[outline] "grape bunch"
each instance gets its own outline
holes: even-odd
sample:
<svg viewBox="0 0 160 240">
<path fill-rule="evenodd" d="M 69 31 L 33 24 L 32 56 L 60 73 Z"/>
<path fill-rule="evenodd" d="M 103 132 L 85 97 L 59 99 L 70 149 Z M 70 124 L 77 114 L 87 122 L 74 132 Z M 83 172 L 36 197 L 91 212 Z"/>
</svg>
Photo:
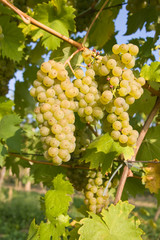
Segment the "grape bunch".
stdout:
<svg viewBox="0 0 160 240">
<path fill-rule="evenodd" d="M 13 78 L 15 70 L 15 65 L 13 61 L 5 58 L 2 58 L 0 55 L 0 94 L 1 96 L 5 96 L 8 92 L 8 83 L 11 78 Z"/>
<path fill-rule="evenodd" d="M 83 154 L 91 142 L 92 142 L 93 138 L 91 131 L 89 130 L 87 125 L 84 126 L 84 127 L 80 129 L 78 128 L 75 129 L 76 145 L 74 153 L 72 154 L 73 156 L 73 158 L 79 158 L 83 156 Z"/>
<path fill-rule="evenodd" d="M 1 24 L 0 26 L 0 40 L 1 42 L 4 38 L 3 30 Z"/>
<path fill-rule="evenodd" d="M 36 118 L 39 124 L 41 139 L 43 143 L 43 147 L 45 151 L 44 155 L 47 160 L 51 160 L 55 165 L 59 165 L 63 162 L 68 162 L 71 157 L 70 153 L 74 152 L 75 146 L 75 140 L 74 134 L 75 128 L 74 123 L 75 119 L 74 112 L 77 107 L 76 101 L 73 101 L 73 98 L 77 95 L 79 91 L 71 82 L 68 76 L 68 73 L 65 69 L 63 64 L 52 60 L 48 60 L 50 61 L 42 63 L 41 68 L 37 73 L 37 79 L 33 83 L 33 88 L 30 89 L 31 96 L 35 97 L 39 103 L 35 110 Z"/>
<path fill-rule="evenodd" d="M 85 187 L 87 183 L 87 177 L 88 171 L 79 169 L 69 168 L 68 168 L 67 172 L 67 176 L 69 179 L 69 180 L 77 191 L 82 191 Z"/>
<path fill-rule="evenodd" d="M 107 208 L 109 203 L 109 197 L 108 193 L 104 196 L 103 197 L 104 190 L 108 182 L 105 176 L 104 177 L 100 171 L 96 172 L 97 171 L 89 171 L 88 176 L 88 182 L 85 189 L 85 198 L 84 202 L 88 207 L 89 210 L 95 213 L 98 213 L 102 211 L 102 208 Z M 111 183 L 109 187 L 110 189 L 111 185 Z"/>
<path fill-rule="evenodd" d="M 73 83 L 75 87 L 79 89 L 79 93 L 76 97 L 76 98 L 78 102 L 78 114 L 80 117 L 82 122 L 86 122 L 93 123 L 96 121 L 94 120 L 99 120 L 103 118 L 103 111 L 100 106 L 99 108 L 98 101 L 100 97 L 100 93 L 98 90 L 98 85 L 96 81 L 95 80 L 95 72 L 93 69 L 89 68 L 90 69 L 87 69 L 84 77 L 84 73 L 82 69 L 76 69 L 75 72 L 75 76 L 76 78 Z"/>
<path fill-rule="evenodd" d="M 97 120 L 101 120 L 104 132 L 109 132 L 114 140 L 118 141 L 122 144 L 126 144 L 130 146 L 134 145 L 136 143 L 138 136 L 138 132 L 132 128 L 132 127 L 129 123 L 129 114 L 127 113 L 129 106 L 135 102 L 135 99 L 139 99 L 143 93 L 143 89 L 142 87 L 145 83 L 145 79 L 141 77 L 137 78 L 134 75 L 131 69 L 135 64 L 135 57 L 138 53 L 139 50 L 137 46 L 132 44 L 120 44 L 122 45 L 115 44 L 112 49 L 113 53 L 110 57 L 106 55 L 102 57 L 87 49 L 82 54 L 85 63 L 87 63 L 85 77 L 81 69 L 75 71 L 76 80 L 74 80 L 74 85 L 79 89 L 79 93 L 76 98 L 79 105 L 78 113 L 83 122 L 88 122 L 92 124 L 95 124 Z"/>
</svg>

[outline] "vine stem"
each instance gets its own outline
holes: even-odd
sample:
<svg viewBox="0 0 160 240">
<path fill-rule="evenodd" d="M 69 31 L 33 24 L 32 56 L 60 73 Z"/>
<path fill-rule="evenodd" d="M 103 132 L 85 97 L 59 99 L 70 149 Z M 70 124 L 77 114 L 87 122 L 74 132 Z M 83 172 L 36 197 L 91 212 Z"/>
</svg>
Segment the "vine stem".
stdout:
<svg viewBox="0 0 160 240">
<path fill-rule="evenodd" d="M 39 164 L 48 165 L 55 166 L 53 163 L 49 162 L 40 161 L 29 159 L 20 155 L 21 154 L 17 154 L 9 152 L 8 154 L 12 156 L 17 157 L 23 160 L 34 163 Z M 89 169 L 88 167 L 74 166 L 74 167 L 70 165 L 64 164 L 59 165 L 62 167 L 76 169 L 80 169 L 89 170 Z"/>
<path fill-rule="evenodd" d="M 49 27 L 43 24 L 26 14 L 12 4 L 6 0 L 0 0 L 3 4 L 7 6 L 19 15 L 25 24 L 30 24 L 30 23 L 38 27 L 55 36 L 67 42 L 73 46 L 79 49 L 83 48 L 82 47 L 82 44 L 71 39 L 65 36 Z"/>
<path fill-rule="evenodd" d="M 87 32 L 85 36 L 83 41 L 83 45 L 85 45 L 86 42 L 90 31 L 98 17 L 99 17 L 100 14 L 103 10 L 109 1 L 110 0 L 106 0 L 104 4 L 102 6 L 99 11 L 96 15 L 91 23 Z"/>
<path fill-rule="evenodd" d="M 156 102 L 149 115 L 148 116 L 146 121 L 141 131 L 137 141 L 135 151 L 134 149 L 134 154 L 131 159 L 131 161 L 135 161 L 136 156 L 144 138 L 155 116 L 160 108 L 160 97 L 158 97 Z M 130 171 L 130 170 L 126 165 L 123 170 L 123 172 L 120 181 L 117 191 L 115 199 L 114 204 L 117 204 L 118 202 L 121 198 L 125 183 Z"/>
<path fill-rule="evenodd" d="M 99 137 L 99 135 L 95 129 L 89 124 L 91 123 L 86 123 L 86 124 L 93 134 L 97 137 Z"/>
</svg>

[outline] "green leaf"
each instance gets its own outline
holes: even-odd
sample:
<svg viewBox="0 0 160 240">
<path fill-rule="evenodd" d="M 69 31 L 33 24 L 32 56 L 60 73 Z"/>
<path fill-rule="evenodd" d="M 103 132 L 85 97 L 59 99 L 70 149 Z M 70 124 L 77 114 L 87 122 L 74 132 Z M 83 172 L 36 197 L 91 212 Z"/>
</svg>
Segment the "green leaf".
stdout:
<svg viewBox="0 0 160 240">
<path fill-rule="evenodd" d="M 0 21 L 3 31 L 4 37 L 1 41 L 1 45 L 0 46 L 2 53 L 2 57 L 6 57 L 18 62 L 22 59 L 23 54 L 22 49 L 22 44 L 24 40 L 24 37 L 21 31 L 17 26 L 15 22 L 10 22 L 10 17 L 8 16 L 0 16 Z"/>
<path fill-rule="evenodd" d="M 90 46 L 99 46 L 97 47 L 102 48 L 105 44 L 112 36 L 114 33 L 114 24 L 113 20 L 114 16 L 113 12 L 110 10 L 104 10 L 100 15 L 98 19 L 96 21 L 93 28 L 92 29 L 89 35 L 89 38 Z"/>
<path fill-rule="evenodd" d="M 0 167 L 4 166 L 5 162 L 4 159 L 5 161 L 5 157 L 8 152 L 4 145 L 3 146 L 0 142 Z"/>
<path fill-rule="evenodd" d="M 126 31 L 125 35 L 129 35 L 136 32 L 139 28 L 141 30 L 146 22 L 147 26 L 148 25 L 152 22 L 157 20 L 157 17 L 155 13 L 155 8 L 153 7 L 145 7 L 147 8 L 142 8 L 134 13 L 132 14 L 129 13 L 128 15 L 127 26 L 127 33 Z"/>
<path fill-rule="evenodd" d="M 65 172 L 64 168 L 60 167 L 61 166 L 56 167 L 56 166 L 43 165 L 43 167 L 39 164 L 33 164 L 31 167 L 31 174 L 33 175 L 35 183 L 38 183 L 43 182 L 44 185 L 48 187 L 51 187 L 53 185 L 52 182 L 53 178 L 57 176 L 57 174 L 64 173 L 65 173 Z"/>
<path fill-rule="evenodd" d="M 142 240 L 141 236 L 144 232 L 139 228 L 140 222 L 135 220 L 134 217 L 130 218 L 128 217 L 133 208 L 135 207 L 127 202 L 123 202 L 119 201 L 116 206 L 112 204 L 110 206 L 107 211 L 103 209 L 101 213 L 102 217 L 100 217 L 94 214 L 90 214 L 92 218 L 85 218 L 80 221 L 80 223 L 84 225 L 79 229 L 78 234 L 79 232 L 80 236 L 79 240 L 95 240 L 99 239 L 104 240 L 128 240 L 128 236 L 130 240 Z"/>
<path fill-rule="evenodd" d="M 142 113 L 149 114 L 153 107 L 155 103 L 156 99 L 156 97 L 151 96 L 149 91 L 145 89 L 144 88 L 144 92 L 140 99 L 136 100 L 134 104 L 130 106 L 129 113 L 132 117 L 135 113 Z"/>
<path fill-rule="evenodd" d="M 123 153 L 125 159 L 130 159 L 133 154 L 133 148 L 126 146 L 128 147 L 123 147 L 118 143 L 120 142 L 115 142 L 108 133 L 105 134 L 95 139 L 89 146 L 84 155 L 82 159 L 84 162 L 84 159 L 86 163 L 90 162 L 90 168 L 98 168 L 101 163 L 103 172 L 106 172 L 111 165 L 115 157 L 118 156 Z"/>
<path fill-rule="evenodd" d="M 45 202 L 46 214 L 47 218 L 51 221 L 53 221 L 54 218 L 59 216 L 61 214 L 66 214 L 70 203 L 72 199 L 68 194 L 73 194 L 73 188 L 70 182 L 68 181 L 63 180 L 63 175 L 61 174 L 54 178 L 53 182 L 54 190 L 49 190 L 45 195 Z"/>
<path fill-rule="evenodd" d="M 12 112 L 12 108 L 14 104 L 12 100 L 8 99 L 5 97 L 0 97 L 0 119 L 5 115 L 11 114 Z"/>
<path fill-rule="evenodd" d="M 145 138 L 142 143 L 137 155 L 137 160 L 148 161 L 155 159 L 155 158 L 160 159 L 160 124 L 159 126 L 151 127 L 148 131 Z"/>
<path fill-rule="evenodd" d="M 146 79 L 147 80 L 153 81 L 160 82 L 160 62 L 152 62 L 150 66 L 149 66 L 146 64 L 142 67 L 140 75 Z"/>
<path fill-rule="evenodd" d="M 4 116 L 0 122 L 0 138 L 2 138 L 6 140 L 7 138 L 12 137 L 19 128 L 20 128 L 19 125 L 21 121 L 20 117 L 18 115 L 14 114 L 12 114 Z"/>
<path fill-rule="evenodd" d="M 18 129 L 13 136 L 7 139 L 6 142 L 6 143 L 8 147 L 8 151 L 11 152 L 20 152 L 21 148 L 22 138 L 22 130 L 20 129 Z"/>
<path fill-rule="evenodd" d="M 130 195 L 134 197 L 136 197 L 137 194 L 143 194 L 145 190 L 145 186 L 142 183 L 141 179 L 137 179 L 132 177 L 128 177 L 126 181 L 122 196 L 122 200 L 127 200 Z"/>
<path fill-rule="evenodd" d="M 17 81 L 15 87 L 15 95 L 14 99 L 15 105 L 15 112 L 21 116 L 22 117 L 24 117 L 25 113 L 25 111 L 26 109 L 33 110 L 35 106 L 35 102 L 33 98 L 29 93 L 29 89 L 28 91 L 29 86 L 27 82 L 21 82 Z"/>
<path fill-rule="evenodd" d="M 29 230 L 28 236 L 27 240 L 39 240 L 38 229 L 39 231 L 39 226 L 35 223 L 35 219 L 34 218 L 30 225 Z"/>
<path fill-rule="evenodd" d="M 41 222 L 40 226 L 38 227 L 40 227 L 39 232 L 39 240 L 45 240 L 43 239 L 48 240 L 50 240 L 52 236 L 53 238 L 53 239 L 57 240 L 57 236 L 55 236 L 55 228 L 53 224 L 51 223 L 47 223 Z"/>
<path fill-rule="evenodd" d="M 67 6 L 67 1 L 65 0 L 59 0 L 57 1 L 53 1 L 48 3 L 39 4 L 35 9 L 35 14 L 34 18 L 47 26 L 64 35 L 68 37 L 69 37 L 69 31 L 73 31 L 75 30 L 75 26 L 74 19 L 75 15 L 73 14 L 74 10 L 71 6 Z M 35 41 L 40 38 L 41 38 L 42 42 L 42 45 L 49 50 L 53 50 L 60 46 L 60 43 L 62 40 L 46 32 L 41 29 L 38 29 L 34 31 L 32 37 L 34 41 Z"/>
</svg>

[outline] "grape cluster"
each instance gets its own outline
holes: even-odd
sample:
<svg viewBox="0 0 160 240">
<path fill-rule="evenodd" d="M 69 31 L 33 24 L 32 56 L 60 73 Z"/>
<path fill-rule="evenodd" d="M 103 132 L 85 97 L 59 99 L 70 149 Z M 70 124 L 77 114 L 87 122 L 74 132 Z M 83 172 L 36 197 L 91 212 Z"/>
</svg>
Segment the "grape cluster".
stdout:
<svg viewBox="0 0 160 240">
<path fill-rule="evenodd" d="M 36 118 L 39 124 L 41 139 L 43 143 L 43 147 L 45 151 L 44 155 L 47 160 L 52 160 L 55 165 L 59 165 L 63 162 L 69 161 L 71 157 L 70 153 L 74 152 L 75 146 L 75 141 L 74 132 L 75 128 L 74 124 L 75 118 L 73 111 L 75 111 L 77 106 L 75 101 L 72 100 L 79 93 L 78 89 L 73 86 L 73 83 L 71 83 L 63 64 L 52 60 L 48 60 L 50 61 L 42 63 L 41 68 L 37 73 L 37 79 L 33 83 L 33 88 L 30 89 L 31 96 L 35 97 L 39 103 L 39 104 L 35 109 Z"/>
<path fill-rule="evenodd" d="M 1 96 L 5 96 L 8 92 L 8 83 L 11 78 L 13 78 L 15 70 L 15 66 L 14 62 L 8 59 L 0 57 L 0 94 Z"/>
<path fill-rule="evenodd" d="M 76 143 L 76 147 L 74 152 L 73 154 L 73 158 L 79 158 L 83 156 L 83 154 L 93 139 L 92 140 L 92 135 L 90 130 L 89 130 L 87 125 L 86 124 L 83 128 L 79 129 L 79 128 L 75 130 Z"/>
<path fill-rule="evenodd" d="M 76 79 L 74 81 L 74 86 L 79 89 L 79 93 L 76 97 L 76 98 L 78 102 L 78 114 L 83 122 L 85 122 L 94 123 L 96 119 L 97 120 L 102 119 L 104 115 L 103 114 L 103 110 L 99 107 L 98 102 L 98 101 L 100 97 L 100 93 L 98 90 L 98 85 L 94 78 L 95 76 L 95 72 L 93 69 L 89 68 L 90 69 L 87 69 L 84 77 L 84 73 L 82 69 L 79 69 L 75 70 L 75 75 Z"/>
<path fill-rule="evenodd" d="M 83 76 L 83 71 L 79 69 L 75 71 L 76 80 L 74 80 L 74 85 L 79 89 L 79 93 L 76 98 L 77 98 L 79 105 L 78 113 L 82 121 L 92 123 L 90 124 L 95 124 L 96 120 L 102 119 L 103 130 L 106 132 L 110 132 L 111 135 L 114 140 L 119 140 L 120 143 L 125 144 L 132 146 L 136 143 L 138 136 L 138 132 L 132 128 L 132 127 L 129 123 L 129 116 L 127 112 L 130 105 L 134 103 L 135 99 L 139 99 L 143 93 L 143 89 L 142 86 L 146 83 L 143 77 L 136 78 L 133 73 L 131 69 L 135 64 L 135 57 L 138 53 L 139 50 L 138 47 L 132 44 L 120 44 L 122 45 L 115 44 L 112 49 L 113 53 L 111 56 L 96 56 L 95 53 L 87 49 L 82 53 L 83 58 L 85 63 L 88 64 L 85 76 Z M 91 92 L 93 88 L 95 90 Z"/>
<path fill-rule="evenodd" d="M 88 174 L 88 182 L 85 189 L 85 198 L 84 202 L 88 207 L 89 210 L 95 213 L 97 213 L 101 212 L 102 208 L 107 208 L 109 203 L 109 195 L 107 194 L 104 196 L 103 197 L 104 190 L 108 182 L 106 178 L 107 177 L 104 177 L 100 171 L 96 172 L 97 171 L 90 171 Z M 111 187 L 111 183 L 110 186 L 108 187 Z"/>
<path fill-rule="evenodd" d="M 67 176 L 69 179 L 69 180 L 77 191 L 82 191 L 85 187 L 87 183 L 87 173 L 89 173 L 85 170 L 78 169 L 68 168 L 67 172 Z"/>
<path fill-rule="evenodd" d="M 0 41 L 4 39 L 4 36 L 2 26 L 0 24 Z"/>
</svg>

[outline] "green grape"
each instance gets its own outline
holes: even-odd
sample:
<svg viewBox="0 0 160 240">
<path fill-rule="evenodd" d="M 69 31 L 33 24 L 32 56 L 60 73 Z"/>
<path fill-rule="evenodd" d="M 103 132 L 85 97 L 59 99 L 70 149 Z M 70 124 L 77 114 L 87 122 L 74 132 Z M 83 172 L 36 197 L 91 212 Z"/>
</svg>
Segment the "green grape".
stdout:
<svg viewBox="0 0 160 240">
<path fill-rule="evenodd" d="M 127 143 L 128 139 L 129 138 L 125 135 L 120 135 L 119 140 L 119 142 L 123 144 Z"/>
<path fill-rule="evenodd" d="M 119 51 L 123 54 L 128 52 L 129 48 L 130 47 L 126 44 L 121 44 L 119 47 Z"/>
<path fill-rule="evenodd" d="M 122 56 L 122 62 L 125 64 L 129 64 L 131 62 L 132 58 L 131 54 L 129 53 L 124 53 Z"/>
<path fill-rule="evenodd" d="M 50 131 L 51 130 L 47 127 L 44 126 L 40 128 L 40 132 L 41 136 L 43 136 L 44 137 L 49 135 Z"/>
<path fill-rule="evenodd" d="M 110 59 L 106 62 L 108 63 L 106 64 L 108 69 L 114 69 L 112 68 L 116 67 L 117 63 L 114 59 Z"/>
<path fill-rule="evenodd" d="M 114 114 L 112 113 L 107 116 L 107 121 L 110 123 L 112 123 L 116 121 L 117 120 L 117 116 Z"/>
<path fill-rule="evenodd" d="M 115 87 L 117 87 L 119 84 L 119 78 L 117 77 L 112 77 L 110 80 L 110 84 Z"/>
<path fill-rule="evenodd" d="M 119 46 L 120 45 L 116 44 L 114 46 L 113 44 L 112 51 L 114 54 L 119 54 L 120 52 Z"/>
<path fill-rule="evenodd" d="M 117 67 L 117 66 L 113 68 L 112 73 L 113 75 L 117 77 L 121 76 L 122 72 L 122 68 L 121 67 Z"/>
<path fill-rule="evenodd" d="M 112 125 L 113 129 L 116 131 L 120 130 L 122 127 L 122 125 L 120 121 L 115 121 Z"/>
<path fill-rule="evenodd" d="M 112 136 L 113 140 L 118 140 L 121 134 L 119 131 L 115 130 L 114 129 L 111 133 L 111 138 Z"/>
<path fill-rule="evenodd" d="M 99 68 L 99 72 L 101 76 L 107 76 L 109 74 L 110 70 L 104 65 L 103 65 Z"/>
</svg>

